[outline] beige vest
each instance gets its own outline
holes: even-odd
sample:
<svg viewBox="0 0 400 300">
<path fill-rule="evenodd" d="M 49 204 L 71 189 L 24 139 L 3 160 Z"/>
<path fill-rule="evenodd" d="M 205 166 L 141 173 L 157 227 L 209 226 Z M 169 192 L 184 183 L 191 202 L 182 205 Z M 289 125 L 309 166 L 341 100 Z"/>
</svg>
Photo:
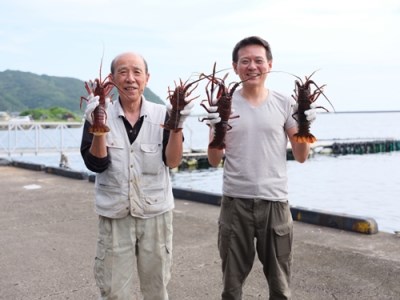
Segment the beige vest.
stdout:
<svg viewBox="0 0 400 300">
<path fill-rule="evenodd" d="M 149 218 L 163 213 L 174 208 L 174 201 L 169 173 L 169 169 L 162 160 L 163 140 L 163 129 L 161 125 L 165 121 L 166 110 L 165 106 L 147 101 L 143 98 L 140 116 L 144 116 L 143 124 L 135 142 L 131 145 L 129 141 L 123 121 L 120 116 L 124 115 L 119 100 L 108 106 L 107 113 L 107 121 L 110 131 L 107 135 L 107 145 L 111 163 L 106 171 L 97 174 L 95 188 L 96 212 L 100 215 L 111 218 L 123 218 L 129 214 L 141 218 Z"/>
</svg>

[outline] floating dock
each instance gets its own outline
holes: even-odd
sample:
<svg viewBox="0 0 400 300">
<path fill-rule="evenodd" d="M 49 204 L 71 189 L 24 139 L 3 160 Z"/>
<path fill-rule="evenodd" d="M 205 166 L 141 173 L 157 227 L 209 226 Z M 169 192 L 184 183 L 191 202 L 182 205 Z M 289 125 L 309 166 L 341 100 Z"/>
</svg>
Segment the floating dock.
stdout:
<svg viewBox="0 0 400 300">
<path fill-rule="evenodd" d="M 316 155 L 330 155 L 334 156 L 343 155 L 360 155 L 369 154 L 384 153 L 396 151 L 400 151 L 400 140 L 392 139 L 385 139 L 363 140 L 362 139 L 356 140 L 352 139 L 346 140 L 326 140 L 317 142 L 311 146 L 310 158 Z M 183 158 L 181 164 L 177 169 L 202 169 L 211 167 L 207 158 L 207 150 L 192 150 L 190 151 L 184 151 Z M 287 160 L 294 160 L 291 148 L 287 148 Z M 222 161 L 221 166 L 224 165 Z"/>
<path fill-rule="evenodd" d="M 369 154 L 387 152 L 400 151 L 400 140 L 375 140 L 373 141 L 365 141 L 343 142 L 335 142 L 329 147 L 332 151 L 332 155 L 344 155 L 353 154 L 357 155 L 364 154 Z"/>
</svg>

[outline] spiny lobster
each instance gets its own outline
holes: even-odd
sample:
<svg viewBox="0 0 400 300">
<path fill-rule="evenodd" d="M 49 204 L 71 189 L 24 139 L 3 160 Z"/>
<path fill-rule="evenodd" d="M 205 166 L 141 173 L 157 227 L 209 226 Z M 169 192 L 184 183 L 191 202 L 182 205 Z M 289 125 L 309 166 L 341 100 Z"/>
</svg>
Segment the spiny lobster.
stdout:
<svg viewBox="0 0 400 300">
<path fill-rule="evenodd" d="M 298 132 L 294 136 L 296 141 L 300 143 L 313 143 L 316 141 L 316 137 L 310 132 L 310 121 L 308 121 L 305 112 L 311 108 L 311 104 L 317 100 L 320 95 L 323 95 L 333 108 L 332 104 L 323 92 L 323 88 L 327 85 L 318 86 L 315 82 L 310 79 L 316 71 L 314 71 L 310 76 L 306 76 L 304 81 L 299 77 L 295 75 L 291 74 L 299 79 L 295 81 L 295 95 L 291 95 L 297 103 L 298 107 L 297 111 L 293 114 L 293 118 L 297 121 L 298 125 Z M 318 108 L 323 109 L 328 112 L 328 110 L 321 106 L 317 106 L 313 109 Z M 315 87 L 314 91 L 311 90 L 311 86 Z"/>
<path fill-rule="evenodd" d="M 85 82 L 85 88 L 88 93 L 95 96 L 99 96 L 99 104 L 92 113 L 92 117 L 93 123 L 89 128 L 89 132 L 96 136 L 105 134 L 110 131 L 109 127 L 106 124 L 107 115 L 106 110 L 106 99 L 109 95 L 114 87 L 116 87 L 111 78 L 111 73 L 103 80 L 101 78 L 102 61 L 101 60 L 100 69 L 100 77 L 93 80 L 89 80 L 89 82 Z M 80 108 L 82 108 L 82 100 L 88 101 L 88 99 L 82 96 L 80 103 Z"/>
<path fill-rule="evenodd" d="M 217 111 L 221 119 L 221 121 L 215 124 L 214 136 L 208 147 L 212 149 L 220 149 L 220 150 L 225 148 L 225 136 L 227 132 L 233 127 L 228 123 L 229 119 L 239 118 L 240 115 L 232 116 L 232 98 L 233 94 L 238 87 L 243 81 L 229 84 L 230 85 L 226 86 L 225 81 L 228 75 L 228 73 L 222 78 L 218 78 L 215 76 L 216 72 L 216 63 L 214 63 L 213 71 L 212 75 L 201 75 L 209 80 L 206 87 L 207 100 L 203 100 L 200 105 L 204 107 L 204 108 L 208 113 L 212 113 L 204 103 L 204 102 L 208 102 L 208 107 L 217 105 Z M 201 121 L 209 120 L 211 119 L 206 117 L 199 120 Z M 217 92 L 215 100 L 214 97 L 214 93 Z"/>
<path fill-rule="evenodd" d="M 179 132 L 183 129 L 179 127 L 181 116 L 181 112 L 187 104 L 198 98 L 199 96 L 195 97 L 191 99 L 187 99 L 191 94 L 198 86 L 198 82 L 205 78 L 200 78 L 189 83 L 188 84 L 188 80 L 184 83 L 180 78 L 180 82 L 179 86 L 175 81 L 175 90 L 171 90 L 168 86 L 168 95 L 167 99 L 170 101 L 172 108 L 169 112 L 169 116 L 168 119 L 162 127 L 167 130 L 171 130 L 175 132 Z"/>
</svg>

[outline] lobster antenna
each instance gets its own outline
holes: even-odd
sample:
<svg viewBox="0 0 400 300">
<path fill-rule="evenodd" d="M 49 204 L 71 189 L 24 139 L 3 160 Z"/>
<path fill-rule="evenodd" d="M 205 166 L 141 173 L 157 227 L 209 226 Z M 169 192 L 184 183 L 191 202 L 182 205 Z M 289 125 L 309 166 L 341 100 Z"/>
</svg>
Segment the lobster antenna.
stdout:
<svg viewBox="0 0 400 300">
<path fill-rule="evenodd" d="M 203 73 L 193 73 L 198 75 L 196 76 L 203 77 L 211 77 L 214 73 L 214 75 L 218 73 L 232 69 L 233 68 L 228 68 L 222 69 L 218 71 L 215 71 L 216 63 L 214 63 L 214 69 L 213 74 L 207 75 L 206 75 Z"/>
<path fill-rule="evenodd" d="M 216 65 L 216 63 L 215 61 L 213 68 L 213 72 L 211 82 L 211 90 L 210 95 L 211 93 L 211 100 L 214 94 L 215 84 Z"/>
<path fill-rule="evenodd" d="M 315 84 L 314 84 L 316 88 L 323 96 L 328 102 L 332 108 L 335 113 L 335 109 L 333 105 L 326 95 L 323 92 L 323 87 L 327 86 L 325 85 L 324 85 L 320 87 Z M 288 74 L 295 77 L 296 78 L 301 82 L 302 82 L 302 79 L 298 76 L 289 72 L 283 71 L 271 71 L 269 72 L 283 73 Z M 306 76 L 306 80 L 309 80 L 316 72 L 320 70 L 321 69 L 316 69 L 318 70 L 313 71 L 310 76 Z"/>
<path fill-rule="evenodd" d="M 100 82 L 102 82 L 101 73 L 102 71 L 103 57 L 104 59 L 105 47 L 104 41 L 102 41 L 103 46 L 101 59 L 99 74 L 99 78 Z"/>
<path fill-rule="evenodd" d="M 314 84 L 319 92 L 323 95 L 323 96 L 328 102 L 332 108 L 335 113 L 335 109 L 331 102 L 325 94 L 324 95 L 323 88 L 327 85 L 324 85 L 320 87 L 318 86 L 314 83 Z M 307 82 L 316 72 L 320 70 L 321 69 L 318 69 L 313 72 L 312 72 L 310 76 L 306 77 Z"/>
<path fill-rule="evenodd" d="M 324 94 L 323 89 L 326 85 L 324 85 L 320 87 L 315 85 L 317 89 L 323 96 L 328 102 L 332 108 L 334 112 L 336 112 L 334 107 L 333 105 L 326 95 Z M 309 79 L 311 76 L 310 74 L 310 76 Z"/>
<path fill-rule="evenodd" d="M 308 81 L 317 71 L 321 70 L 319 69 L 318 69 L 314 71 L 314 73 L 313 71 L 309 77 L 306 77 Z"/>
<path fill-rule="evenodd" d="M 252 76 L 251 76 L 248 78 L 238 82 L 231 82 L 229 85 L 229 86 L 234 85 L 235 87 L 236 88 L 237 88 L 237 84 L 238 85 L 249 80 L 253 78 L 255 78 L 262 75 L 270 73 L 272 71 L 267 71 L 269 72 L 265 72 Z"/>
<path fill-rule="evenodd" d="M 302 82 L 302 79 L 298 76 L 292 73 L 284 71 L 277 71 L 273 70 L 275 71 L 269 71 L 269 73 L 283 73 L 288 74 L 295 77 L 296 78 Z M 315 70 L 311 75 L 310 77 L 316 72 Z"/>
</svg>

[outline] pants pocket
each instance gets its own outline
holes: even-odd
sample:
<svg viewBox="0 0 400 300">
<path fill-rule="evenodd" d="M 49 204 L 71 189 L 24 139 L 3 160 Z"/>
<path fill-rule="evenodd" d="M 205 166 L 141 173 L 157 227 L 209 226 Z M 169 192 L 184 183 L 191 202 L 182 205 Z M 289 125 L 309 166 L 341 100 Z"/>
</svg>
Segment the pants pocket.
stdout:
<svg viewBox="0 0 400 300">
<path fill-rule="evenodd" d="M 219 229 L 218 234 L 218 247 L 221 259 L 225 260 L 224 259 L 227 255 L 230 243 L 232 229 L 231 228 L 232 219 L 233 199 L 229 197 L 224 196 L 222 199 L 220 214 L 218 222 Z"/>
<path fill-rule="evenodd" d="M 228 253 L 231 235 L 231 229 L 229 228 L 227 228 L 223 225 L 219 224 L 218 243 L 218 247 L 221 259 L 224 259 Z"/>
<path fill-rule="evenodd" d="M 112 270 L 110 260 L 111 259 L 109 255 L 107 255 L 107 248 L 110 248 L 110 244 L 111 242 L 109 237 L 111 229 L 111 225 L 110 220 L 104 217 L 99 217 L 99 234 L 96 247 L 96 252 L 94 264 L 94 278 L 97 285 L 100 291 L 102 297 L 109 295 L 111 291 L 111 278 Z"/>
<path fill-rule="evenodd" d="M 290 224 L 284 224 L 276 226 L 273 228 L 274 232 L 274 236 L 276 252 L 276 257 L 281 258 L 287 257 L 291 254 L 292 244 L 292 233 L 293 227 L 292 223 L 288 223 Z"/>
<path fill-rule="evenodd" d="M 98 243 L 97 246 L 96 251 L 96 255 L 94 265 L 94 276 L 96 284 L 100 290 L 102 296 L 106 295 L 110 292 L 110 288 L 108 287 L 107 286 L 105 260 L 105 248 L 103 243 Z"/>
</svg>

